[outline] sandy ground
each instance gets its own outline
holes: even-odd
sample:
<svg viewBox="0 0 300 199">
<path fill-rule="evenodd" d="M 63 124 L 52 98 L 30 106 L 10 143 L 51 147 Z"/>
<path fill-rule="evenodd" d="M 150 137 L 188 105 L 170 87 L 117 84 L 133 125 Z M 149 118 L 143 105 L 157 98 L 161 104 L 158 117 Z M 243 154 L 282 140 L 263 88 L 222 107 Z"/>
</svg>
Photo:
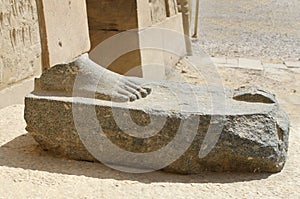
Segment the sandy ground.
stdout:
<svg viewBox="0 0 300 199">
<path fill-rule="evenodd" d="M 204 49 L 210 55 L 219 57 L 220 56 L 256 58 L 278 62 L 282 62 L 286 60 L 300 60 L 300 0 L 249 0 L 245 1 L 239 0 L 200 0 L 199 32 L 199 41 L 193 43 L 196 49 Z"/>
<path fill-rule="evenodd" d="M 145 174 L 129 174 L 116 171 L 97 163 L 81 162 L 58 158 L 42 150 L 24 129 L 25 125 L 23 118 L 23 105 L 13 105 L 0 110 L 0 198 L 128 198 L 254 198 L 299 198 L 300 182 L 300 126 L 299 122 L 300 104 L 300 69 L 287 70 L 271 69 L 264 71 L 255 71 L 238 69 L 220 68 L 218 70 L 225 87 L 236 87 L 240 85 L 258 85 L 267 88 L 276 94 L 282 106 L 290 117 L 291 123 L 290 145 L 287 164 L 282 172 L 277 174 L 257 173 L 253 174 L 241 173 L 204 173 L 200 175 L 179 175 L 160 172 L 156 172 Z M 197 83 L 197 79 L 191 78 L 194 74 L 187 69 L 184 74 L 193 83 Z"/>
</svg>

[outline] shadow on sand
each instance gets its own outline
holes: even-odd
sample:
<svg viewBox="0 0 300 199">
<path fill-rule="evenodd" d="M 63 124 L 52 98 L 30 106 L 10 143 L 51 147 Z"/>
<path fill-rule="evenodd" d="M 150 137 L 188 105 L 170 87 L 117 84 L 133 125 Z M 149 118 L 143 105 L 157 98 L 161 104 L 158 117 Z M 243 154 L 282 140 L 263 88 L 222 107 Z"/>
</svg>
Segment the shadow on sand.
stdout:
<svg viewBox="0 0 300 199">
<path fill-rule="evenodd" d="M 28 133 L 16 138 L 8 143 L 0 147 L 0 166 L 4 166 L 16 168 L 21 168 L 27 170 L 34 170 L 60 174 L 70 175 L 83 176 L 101 179 L 112 179 L 124 181 L 136 181 L 147 184 L 152 183 L 166 182 L 169 183 L 228 183 L 250 181 L 264 179 L 268 178 L 271 174 L 265 173 L 218 173 L 206 172 L 196 175 L 181 175 L 168 173 L 160 171 L 142 174 L 135 174 L 125 173 L 111 169 L 102 164 L 89 162 L 69 160 L 55 156 L 49 152 L 43 151 Z"/>
</svg>

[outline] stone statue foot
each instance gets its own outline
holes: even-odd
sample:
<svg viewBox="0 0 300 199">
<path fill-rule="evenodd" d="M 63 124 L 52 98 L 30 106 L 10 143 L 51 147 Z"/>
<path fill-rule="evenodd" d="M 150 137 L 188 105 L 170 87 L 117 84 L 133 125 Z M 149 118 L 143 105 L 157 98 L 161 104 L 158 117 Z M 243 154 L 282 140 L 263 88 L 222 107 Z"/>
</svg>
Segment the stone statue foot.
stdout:
<svg viewBox="0 0 300 199">
<path fill-rule="evenodd" d="M 110 71 L 102 67 L 90 60 L 87 54 L 84 54 L 71 63 L 57 65 L 43 72 L 40 78 L 36 79 L 35 92 L 55 93 L 60 94 L 87 97 L 95 97 L 96 99 L 120 102 L 132 101 L 144 98 L 150 94 L 151 88 L 144 86 L 146 82 L 143 79 L 131 77 L 127 77 Z"/>
</svg>

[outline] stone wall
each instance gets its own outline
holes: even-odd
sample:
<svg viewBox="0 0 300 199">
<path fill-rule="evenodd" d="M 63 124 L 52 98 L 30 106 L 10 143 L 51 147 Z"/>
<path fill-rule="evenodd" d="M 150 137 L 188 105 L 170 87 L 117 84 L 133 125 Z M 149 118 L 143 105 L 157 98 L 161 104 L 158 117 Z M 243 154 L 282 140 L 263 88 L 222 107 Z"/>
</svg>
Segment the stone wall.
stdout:
<svg viewBox="0 0 300 199">
<path fill-rule="evenodd" d="M 0 0 L 0 90 L 6 87 L 9 85 L 27 78 L 35 74 L 39 74 L 41 70 L 41 49 L 40 44 L 37 13 L 35 0 Z"/>
</svg>

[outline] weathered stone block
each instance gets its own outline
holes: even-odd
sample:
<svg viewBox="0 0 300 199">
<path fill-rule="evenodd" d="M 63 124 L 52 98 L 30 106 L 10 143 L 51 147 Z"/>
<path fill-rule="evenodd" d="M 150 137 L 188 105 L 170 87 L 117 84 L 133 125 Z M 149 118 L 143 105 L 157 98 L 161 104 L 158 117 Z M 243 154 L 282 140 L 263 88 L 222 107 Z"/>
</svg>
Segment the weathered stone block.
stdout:
<svg viewBox="0 0 300 199">
<path fill-rule="evenodd" d="M 90 50 L 90 42 L 89 38 L 87 14 L 86 5 L 85 0 L 78 0 L 74 1 L 66 0 L 37 0 L 40 30 L 42 47 L 42 51 L 43 67 L 48 68 L 57 64 L 69 62 L 73 60 L 80 55 L 85 53 Z"/>
<path fill-rule="evenodd" d="M 289 61 L 285 62 L 285 65 L 289 68 L 300 68 L 300 62 L 299 61 L 297 62 L 287 62 Z"/>
<path fill-rule="evenodd" d="M 53 96 L 53 93 L 39 95 L 38 93 L 27 95 L 25 102 L 25 116 L 28 131 L 43 148 L 72 159 L 81 160 L 96 161 L 93 155 L 107 164 L 140 169 L 158 169 L 165 160 L 172 160 L 174 154 L 181 152 L 179 156 L 164 166 L 164 170 L 174 172 L 188 174 L 208 171 L 279 172 L 285 164 L 288 148 L 289 122 L 284 112 L 280 110 L 279 106 L 272 94 L 261 89 L 253 88 L 242 88 L 235 90 L 225 90 L 225 94 L 223 99 L 224 90 L 217 88 L 210 88 L 180 83 L 170 83 L 166 82 L 154 83 L 149 82 L 148 86 L 152 87 L 152 93 L 146 98 L 127 104 L 76 97 Z M 132 154 L 137 155 L 152 154 L 156 154 L 147 159 L 139 158 L 131 158 Z M 211 104 L 211 96 L 217 96 L 217 104 Z M 117 146 L 120 151 L 111 149 L 110 145 Z M 124 155 L 123 151 L 130 152 Z M 105 140 L 109 141 L 107 146 Z M 99 125 L 103 132 L 102 134 Z"/>
<path fill-rule="evenodd" d="M 261 61 L 260 60 L 248 59 L 243 58 L 239 58 L 239 60 L 238 67 L 248 69 L 259 70 L 263 70 L 263 66 Z"/>
</svg>

